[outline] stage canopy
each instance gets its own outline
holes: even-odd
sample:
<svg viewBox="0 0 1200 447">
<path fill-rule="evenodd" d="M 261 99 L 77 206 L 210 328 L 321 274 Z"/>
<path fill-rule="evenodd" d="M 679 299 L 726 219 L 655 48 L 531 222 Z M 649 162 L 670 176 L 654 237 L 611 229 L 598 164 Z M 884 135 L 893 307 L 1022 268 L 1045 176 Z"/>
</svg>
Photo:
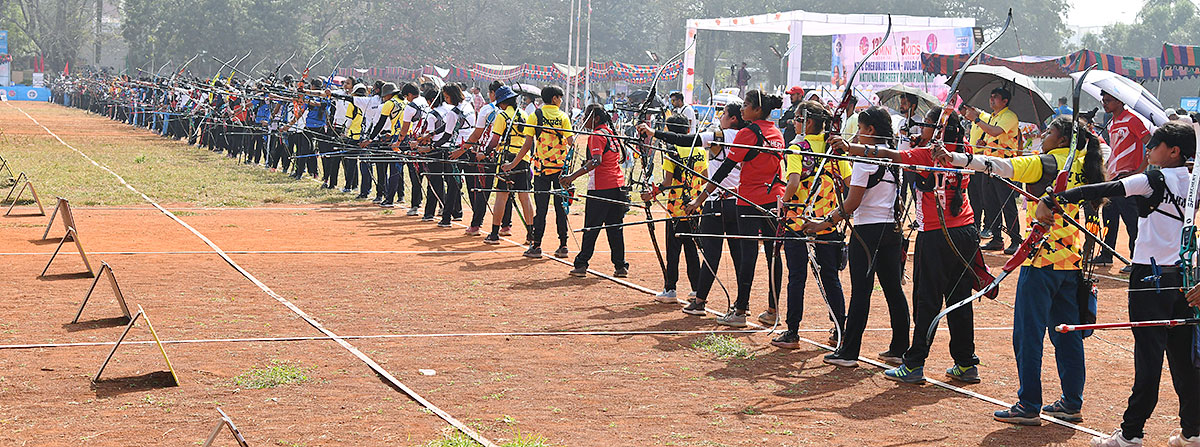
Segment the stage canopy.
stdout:
<svg viewBox="0 0 1200 447">
<path fill-rule="evenodd" d="M 694 19 L 686 21 L 685 48 L 691 47 L 685 55 L 681 88 L 686 98 L 694 98 L 695 59 L 696 49 L 692 44 L 698 30 L 773 33 L 789 35 L 789 51 L 787 65 L 787 85 L 797 85 L 800 81 L 802 50 L 802 36 L 830 36 L 838 34 L 882 33 L 886 30 L 888 21 L 887 15 L 873 14 L 828 14 L 796 10 L 749 16 L 706 19 Z M 975 27 L 975 18 L 953 18 L 892 15 L 893 32 L 910 31 L 921 31 L 969 27 Z"/>
</svg>

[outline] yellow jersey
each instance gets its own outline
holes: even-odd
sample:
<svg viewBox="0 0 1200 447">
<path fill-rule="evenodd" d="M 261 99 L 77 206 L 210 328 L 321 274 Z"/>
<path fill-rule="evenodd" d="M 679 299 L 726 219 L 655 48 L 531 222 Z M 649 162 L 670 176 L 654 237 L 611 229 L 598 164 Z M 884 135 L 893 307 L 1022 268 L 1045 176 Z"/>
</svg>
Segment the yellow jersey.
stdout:
<svg viewBox="0 0 1200 447">
<path fill-rule="evenodd" d="M 663 173 L 672 173 L 672 182 L 666 186 L 670 188 L 666 191 L 668 199 L 667 206 L 670 216 L 679 217 L 687 215 L 686 208 L 689 203 L 698 196 L 707 187 L 707 181 L 677 166 L 675 161 L 670 157 L 663 157 L 662 164 Z M 684 146 L 675 146 L 677 159 L 696 172 L 706 173 L 708 166 L 706 149 L 702 147 Z"/>
<path fill-rule="evenodd" d="M 516 110 L 511 106 L 497 113 L 492 124 L 492 132 L 499 141 L 496 149 L 506 151 L 512 154 L 518 154 L 525 141 L 525 137 L 523 133 L 525 126 L 518 124 L 524 121 L 523 114 Z M 522 161 L 530 162 L 530 154 L 527 153 Z M 514 123 L 509 130 L 510 119 Z"/>
<path fill-rule="evenodd" d="M 804 220 L 800 218 L 805 210 L 803 205 L 807 204 L 814 183 L 819 176 L 815 173 L 806 172 L 805 163 L 810 163 L 811 167 L 806 171 L 811 171 L 821 164 L 822 159 L 815 156 L 806 157 L 800 154 L 788 154 L 785 159 L 785 179 L 796 173 L 802 176 L 794 197 L 787 199 L 788 203 L 800 205 L 789 207 L 786 213 L 788 227 L 799 232 Z M 828 160 L 819 175 L 821 179 L 812 208 L 813 217 L 824 217 L 836 209 L 841 200 L 838 194 L 838 185 L 843 184 L 852 172 L 849 161 Z M 823 133 L 815 135 L 805 135 L 804 139 L 788 147 L 792 150 L 826 153 L 827 148 Z M 832 228 L 817 234 L 826 234 L 834 232 Z"/>
<path fill-rule="evenodd" d="M 999 136 L 993 136 L 983 133 L 982 138 L 986 147 L 983 154 L 997 157 L 1010 158 L 1018 154 L 1020 149 L 1018 141 L 1019 135 L 1019 120 L 1016 114 L 1009 109 L 1005 108 L 987 117 L 986 122 L 991 125 L 1000 127 L 1003 131 Z M 984 120 L 982 114 L 979 119 Z"/>
<path fill-rule="evenodd" d="M 1082 259 L 1080 253 L 1082 238 L 1078 230 L 1065 222 L 1062 215 L 1055 213 L 1053 226 L 1049 229 L 1047 243 L 1035 255 L 1028 258 L 1022 265 L 1039 268 L 1051 267 L 1055 270 L 1080 270 Z M 1043 169 L 1039 154 L 1015 157 L 1010 160 L 1015 171 L 1012 180 L 1023 183 L 1036 183 L 1043 179 Z M 1065 186 L 1069 189 L 1083 184 L 1083 170 L 1084 158 L 1082 152 L 1076 156 Z M 1055 157 L 1056 171 L 1062 171 L 1069 153 L 1069 148 L 1057 148 L 1046 153 Z M 1036 203 L 1031 201 L 1026 205 L 1026 237 L 1035 217 Z M 1079 204 L 1063 204 L 1063 212 L 1073 217 L 1079 218 Z M 1042 191 L 1039 196 L 1045 195 Z"/>
<path fill-rule="evenodd" d="M 534 172 L 539 175 L 550 175 L 560 172 L 564 169 L 568 147 L 565 140 L 573 134 L 569 131 L 572 127 L 569 116 L 557 106 L 551 105 L 543 105 L 540 110 L 541 120 L 538 112 L 525 117 L 525 123 L 537 126 L 563 128 L 563 132 L 526 126 L 523 131 L 523 136 L 536 138 L 534 145 L 533 164 Z"/>
</svg>

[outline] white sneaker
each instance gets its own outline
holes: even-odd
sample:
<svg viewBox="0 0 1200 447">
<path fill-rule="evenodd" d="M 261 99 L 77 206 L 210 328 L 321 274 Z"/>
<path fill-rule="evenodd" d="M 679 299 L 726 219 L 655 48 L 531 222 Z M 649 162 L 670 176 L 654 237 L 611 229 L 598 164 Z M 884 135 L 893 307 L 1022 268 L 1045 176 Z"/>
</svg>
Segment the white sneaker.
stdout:
<svg viewBox="0 0 1200 447">
<path fill-rule="evenodd" d="M 1176 429 L 1174 433 L 1169 437 L 1167 445 L 1170 447 L 1200 447 L 1200 436 L 1195 436 L 1188 438 L 1183 437 L 1180 429 Z"/>
<path fill-rule="evenodd" d="M 675 290 L 665 290 L 656 295 L 657 302 L 662 303 L 675 303 L 677 302 Z"/>
<path fill-rule="evenodd" d="M 773 310 L 769 309 L 759 314 L 757 318 L 760 323 L 764 325 L 774 325 L 777 321 L 777 313 L 772 311 Z"/>
<path fill-rule="evenodd" d="M 1093 447 L 1123 447 L 1142 446 L 1143 444 L 1142 438 L 1136 438 L 1129 440 L 1123 437 L 1121 429 L 1116 429 L 1111 435 L 1102 437 L 1098 436 L 1092 438 L 1090 444 Z"/>
</svg>

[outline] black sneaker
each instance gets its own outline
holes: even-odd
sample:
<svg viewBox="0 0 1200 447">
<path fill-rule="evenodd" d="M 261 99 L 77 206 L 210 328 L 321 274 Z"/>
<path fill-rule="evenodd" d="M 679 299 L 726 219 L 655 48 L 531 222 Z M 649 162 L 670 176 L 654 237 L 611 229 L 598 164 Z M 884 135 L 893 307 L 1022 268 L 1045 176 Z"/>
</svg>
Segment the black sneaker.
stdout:
<svg viewBox="0 0 1200 447">
<path fill-rule="evenodd" d="M 1024 408 L 1019 402 L 1006 410 L 995 411 L 993 415 L 994 419 L 998 421 L 1013 424 L 1031 426 L 1036 426 L 1041 425 L 1041 420 L 1037 411 Z"/>
<path fill-rule="evenodd" d="M 853 368 L 858 366 L 857 359 L 844 358 L 841 353 L 835 352 L 824 356 L 823 361 L 824 363 L 842 367 Z"/>
<path fill-rule="evenodd" d="M 980 247 L 981 250 L 993 251 L 997 251 L 1002 250 L 1005 248 L 1002 238 L 997 237 L 991 239 L 988 243 Z"/>
<path fill-rule="evenodd" d="M 955 380 L 966 383 L 980 383 L 981 381 L 978 371 L 978 367 L 976 366 L 963 367 L 957 364 L 946 370 L 946 375 Z"/>
<path fill-rule="evenodd" d="M 375 204 L 384 203 L 384 199 L 380 197 L 376 197 L 372 199 L 372 203 L 377 203 Z M 388 202 L 386 203 L 390 203 L 392 202 Z M 364 196 L 363 196 L 364 198 L 366 197 Z"/>
<path fill-rule="evenodd" d="M 1015 240 L 1010 243 L 1010 245 L 1004 249 L 1004 255 L 1014 255 L 1019 249 L 1022 242 Z"/>
<path fill-rule="evenodd" d="M 568 257 L 569 251 L 567 245 L 561 245 L 552 255 L 557 258 L 564 259 Z"/>
<path fill-rule="evenodd" d="M 1063 401 L 1060 399 L 1050 405 L 1046 405 L 1041 408 L 1041 412 L 1056 418 L 1067 422 L 1078 423 L 1082 422 L 1083 418 L 1079 409 L 1069 409 Z"/>
<path fill-rule="evenodd" d="M 692 298 L 689 302 L 687 306 L 682 309 L 682 312 L 689 315 L 704 316 L 707 314 L 706 309 L 706 301 L 696 298 Z"/>
<path fill-rule="evenodd" d="M 991 230 L 987 229 L 985 229 L 980 232 L 980 237 L 983 239 L 988 239 L 992 238 L 993 234 Z"/>
<path fill-rule="evenodd" d="M 588 271 L 587 267 L 576 267 L 570 271 L 569 275 L 573 277 L 578 277 L 582 278 L 587 276 Z"/>
<path fill-rule="evenodd" d="M 878 354 L 876 357 L 886 363 L 893 365 L 899 365 L 903 364 L 903 352 L 892 352 L 891 350 L 885 351 Z"/>
<path fill-rule="evenodd" d="M 496 245 L 500 244 L 500 239 L 495 233 L 491 233 L 482 240 L 484 244 L 492 245 Z"/>
<path fill-rule="evenodd" d="M 614 271 L 613 276 L 617 278 L 624 278 L 628 277 L 628 267 L 617 267 Z"/>
<path fill-rule="evenodd" d="M 356 196 L 356 199 L 363 200 L 368 198 L 368 195 L 364 194 L 360 194 Z M 380 203 L 378 202 L 373 202 L 376 203 Z"/>
<path fill-rule="evenodd" d="M 536 246 L 532 246 L 523 253 L 523 256 L 528 258 L 539 259 L 542 257 L 542 251 L 540 247 L 535 245 Z"/>
<path fill-rule="evenodd" d="M 797 349 L 800 345 L 798 334 L 797 331 L 787 330 L 774 339 L 771 340 L 770 344 L 777 347 L 785 349 Z"/>
</svg>

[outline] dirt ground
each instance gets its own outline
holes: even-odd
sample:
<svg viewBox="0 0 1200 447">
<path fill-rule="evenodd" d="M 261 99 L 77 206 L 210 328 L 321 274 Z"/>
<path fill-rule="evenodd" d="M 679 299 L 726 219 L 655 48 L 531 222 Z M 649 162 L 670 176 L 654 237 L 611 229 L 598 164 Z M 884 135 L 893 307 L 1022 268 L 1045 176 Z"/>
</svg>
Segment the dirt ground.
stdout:
<svg viewBox="0 0 1200 447">
<path fill-rule="evenodd" d="M 991 420 L 997 405 L 937 387 L 901 385 L 883 379 L 878 368 L 839 369 L 820 362 L 826 351 L 811 344 L 789 352 L 771 347 L 765 333 L 732 334 L 750 349 L 751 359 L 722 359 L 692 346 L 706 335 L 690 331 L 721 330 L 711 319 L 683 315 L 676 304 L 656 304 L 650 295 L 598 277 L 569 278 L 564 263 L 522 258 L 515 243 L 491 247 L 455 228 L 446 229 L 367 204 L 203 208 L 191 203 L 163 203 L 263 283 L 339 336 L 394 336 L 348 340 L 423 397 L 497 443 L 538 435 L 552 445 L 984 445 L 988 446 L 1087 445 L 1088 434 L 1060 426 L 1016 427 Z M 252 445 L 422 445 L 445 436 L 447 424 L 382 380 L 353 355 L 330 340 L 174 342 L 165 346 L 182 383 L 167 387 L 162 357 L 150 343 L 121 346 L 99 384 L 90 381 L 112 345 L 8 349 L 9 344 L 114 342 L 124 328 L 110 291 L 101 283 L 78 324 L 68 324 L 92 281 L 70 243 L 42 279 L 38 277 L 63 232 L 57 222 L 47 242 L 40 239 L 48 217 L 27 215 L 34 208 L 19 206 L 14 216 L 0 218 L 0 289 L 7 292 L 0 310 L 0 445 L 181 445 L 202 442 L 216 423 L 218 405 L 234 419 Z M 89 206 L 74 209 L 81 239 L 96 269 L 102 260 L 112 266 L 128 299 L 143 308 L 164 340 L 321 337 L 311 325 L 249 281 L 190 231 L 145 203 L 121 207 Z M 1132 381 L 1132 339 L 1127 332 L 1105 332 L 1086 340 L 1088 377 L 1082 426 L 1107 433 L 1118 425 Z M 976 343 L 984 382 L 964 388 L 1011 403 L 1018 389 L 1009 330 L 1015 277 L 1002 284 L 999 300 L 975 305 Z M 145 138 L 146 132 L 53 105 L 20 103 L 20 107 L 86 154 L 91 133 Z M 658 290 L 662 280 L 644 225 L 625 229 L 632 283 Z M 268 389 L 244 389 L 235 380 L 248 370 L 281 363 L 301 366 L 311 380 Z M 1161 444 L 1177 424 L 1177 401 L 1167 385 L 1155 415 L 1147 425 L 1148 443 Z M 1126 321 L 1125 283 L 1117 279 L 1102 279 L 1100 321 Z M 809 286 L 802 336 L 823 343 L 829 324 L 818 291 Z M 886 307 L 876 293 L 863 352 L 868 358 L 887 347 Z M 6 135 L 52 139 L 13 107 L 0 104 L 0 122 Z M 938 379 L 951 362 L 942 330 L 929 356 L 927 376 Z M 1044 361 L 1044 396 L 1050 402 L 1059 394 L 1049 342 Z M 755 314 L 765 307 L 765 274 L 760 273 L 750 311 Z M 611 273 L 603 236 L 591 267 Z M 735 287 L 727 256 L 719 276 L 732 294 Z M 578 334 L 583 332 L 678 331 L 671 334 Z M 150 340 L 145 324 L 137 325 L 128 340 Z M 716 287 L 709 308 L 723 310 L 726 298 Z M 110 175 L 97 177 L 104 189 L 120 184 Z M 573 215 L 571 228 L 581 227 L 581 216 Z M 20 148 L 0 146 L 0 156 Z M 574 256 L 579 238 L 568 239 Z M 998 267 L 1003 257 L 986 258 Z"/>
</svg>

